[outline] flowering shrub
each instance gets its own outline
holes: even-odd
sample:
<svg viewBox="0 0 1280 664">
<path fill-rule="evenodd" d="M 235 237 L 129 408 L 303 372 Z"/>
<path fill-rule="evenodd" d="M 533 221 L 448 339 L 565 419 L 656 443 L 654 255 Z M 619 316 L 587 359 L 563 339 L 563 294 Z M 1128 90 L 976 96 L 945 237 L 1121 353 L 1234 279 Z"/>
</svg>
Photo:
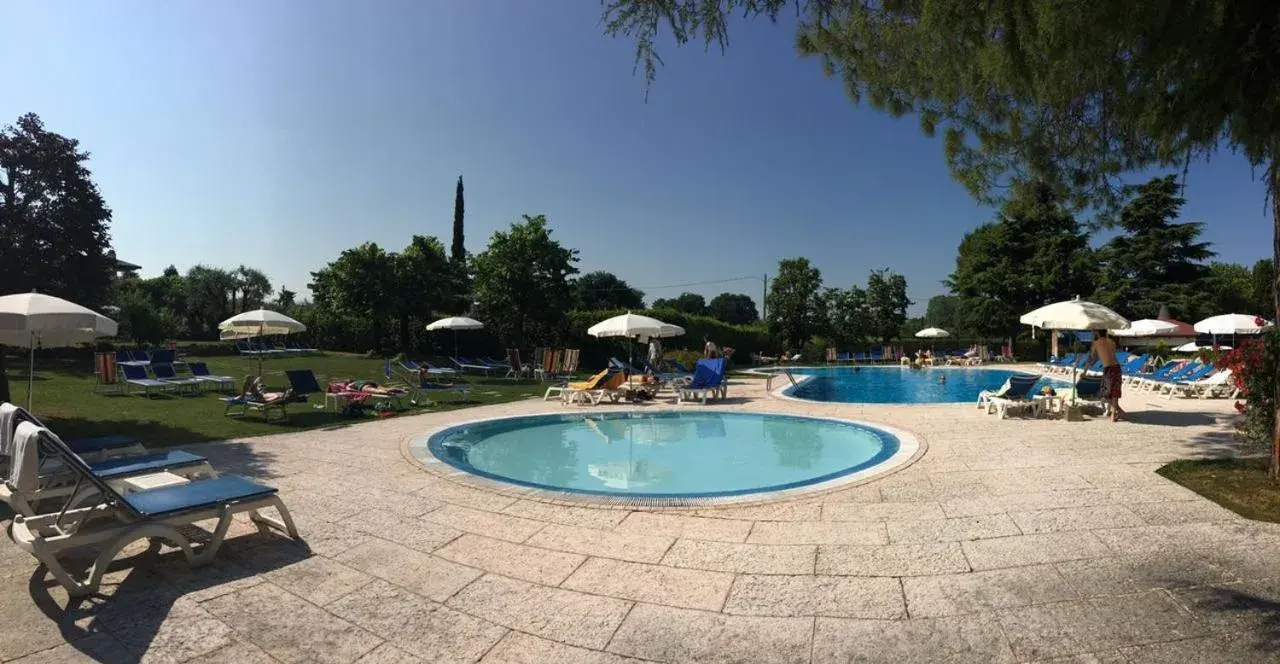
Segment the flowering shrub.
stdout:
<svg viewBox="0 0 1280 664">
<path fill-rule="evenodd" d="M 1274 331 L 1256 339 L 1252 339 L 1225 353 L 1218 359 L 1218 366 L 1232 370 L 1233 383 L 1240 391 L 1240 399 L 1234 406 L 1245 418 L 1238 431 L 1246 441 L 1262 445 L 1270 445 L 1275 421 L 1276 395 L 1276 373 L 1277 361 L 1280 357 L 1280 339 Z"/>
</svg>

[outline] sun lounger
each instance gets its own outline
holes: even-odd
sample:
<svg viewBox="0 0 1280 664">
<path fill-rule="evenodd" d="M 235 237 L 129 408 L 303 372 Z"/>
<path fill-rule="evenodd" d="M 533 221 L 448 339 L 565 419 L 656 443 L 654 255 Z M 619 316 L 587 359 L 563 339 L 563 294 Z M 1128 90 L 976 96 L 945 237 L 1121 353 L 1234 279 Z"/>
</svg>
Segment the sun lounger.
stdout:
<svg viewBox="0 0 1280 664">
<path fill-rule="evenodd" d="M 1157 381 L 1153 382 L 1151 390 L 1158 394 L 1165 395 L 1171 393 L 1178 385 L 1189 385 L 1209 378 L 1218 371 L 1213 364 L 1202 364 L 1196 369 L 1176 379 Z"/>
<path fill-rule="evenodd" d="M 555 396 L 567 401 L 568 397 L 565 395 L 570 392 L 576 392 L 599 389 L 600 385 L 606 380 L 614 369 L 607 368 L 590 377 L 586 380 L 573 383 L 567 382 L 561 385 L 555 385 L 548 387 L 544 395 L 544 402 Z"/>
<path fill-rule="evenodd" d="M 470 370 L 483 372 L 487 375 L 496 368 L 489 365 L 480 363 L 468 358 L 450 357 L 449 359 L 457 366 L 459 370 L 464 371 Z"/>
<path fill-rule="evenodd" d="M 235 378 L 231 376 L 217 375 L 211 374 L 205 362 L 190 362 L 189 367 L 193 376 L 197 379 L 213 385 L 220 391 L 234 389 Z"/>
<path fill-rule="evenodd" d="M 245 513 L 261 528 L 273 528 L 295 539 L 300 539 L 288 511 L 274 489 L 232 474 L 124 493 L 98 475 L 47 430 L 26 422 L 19 425 L 18 435 L 39 446 L 42 457 L 57 458 L 68 471 L 76 476 L 75 489 L 61 501 L 60 509 L 40 514 L 16 514 L 9 533 L 16 545 L 36 557 L 73 598 L 95 593 L 110 562 L 129 544 L 140 539 L 160 539 L 181 549 L 192 566 L 210 563 L 218 551 L 235 514 Z M 70 549 L 92 549 L 98 553 L 92 565 L 83 574 L 74 574 L 63 566 L 59 554 Z M 203 545 L 196 549 L 188 534 L 198 521 L 217 520 Z M 278 511 L 280 519 L 267 518 L 258 511 L 272 506 Z M 96 495 L 92 505 L 82 507 L 84 493 Z"/>
<path fill-rule="evenodd" d="M 1162 385 L 1183 381 L 1194 380 L 1204 376 L 1197 375 L 1204 371 L 1206 365 L 1197 361 L 1188 363 L 1163 376 L 1150 376 L 1139 381 L 1136 386 L 1139 391 L 1158 391 Z"/>
<path fill-rule="evenodd" d="M 997 391 L 980 391 L 977 402 L 978 408 L 985 408 L 988 414 L 997 413 L 1002 420 L 1012 411 L 1025 408 L 1035 408 L 1035 402 L 1031 391 L 1039 380 L 1040 376 L 1018 374 L 1010 377 Z"/>
<path fill-rule="evenodd" d="M 610 371 L 607 376 L 593 387 L 588 389 L 567 389 L 562 394 L 563 401 L 567 404 L 580 403 L 589 403 L 593 405 L 599 405 L 607 398 L 615 402 L 624 395 L 622 389 L 628 380 L 628 376 L 625 372 L 617 371 Z"/>
<path fill-rule="evenodd" d="M 722 357 L 714 359 L 702 359 L 697 361 L 692 379 L 688 384 L 677 389 L 677 403 L 684 403 L 688 401 L 698 401 L 705 405 L 708 397 L 723 398 L 727 395 L 727 389 L 724 368 L 725 361 Z"/>
<path fill-rule="evenodd" d="M 65 442 L 71 450 L 87 461 L 93 461 L 147 453 L 146 448 L 135 437 L 120 435 L 111 435 L 74 439 Z M 15 430 L 20 422 L 30 422 L 41 427 L 45 427 L 36 417 L 22 407 L 6 402 L 0 404 L 0 480 L 8 477 L 8 470 L 13 451 Z"/>
<path fill-rule="evenodd" d="M 142 388 L 144 395 L 149 396 L 155 391 L 167 391 L 175 388 L 174 384 L 151 378 L 148 374 L 146 368 L 140 365 L 119 365 L 124 377 L 124 382 L 127 390 L 129 386 Z"/>
<path fill-rule="evenodd" d="M 186 391 L 193 393 L 199 393 L 201 385 L 207 384 L 206 382 L 196 377 L 179 377 L 171 364 L 161 364 L 153 363 L 150 368 L 158 380 L 173 386 L 175 391 L 179 392 Z"/>
</svg>

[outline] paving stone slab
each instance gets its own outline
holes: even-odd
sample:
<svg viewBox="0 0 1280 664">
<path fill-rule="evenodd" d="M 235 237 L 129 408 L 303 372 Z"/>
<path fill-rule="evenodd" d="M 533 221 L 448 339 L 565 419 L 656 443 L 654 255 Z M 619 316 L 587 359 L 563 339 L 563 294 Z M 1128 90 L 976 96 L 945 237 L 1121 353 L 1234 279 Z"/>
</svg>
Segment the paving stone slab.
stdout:
<svg viewBox="0 0 1280 664">
<path fill-rule="evenodd" d="M 781 575 L 739 575 L 735 581 L 723 611 L 732 614 L 791 617 L 806 616 L 826 616 L 892 620 L 906 617 L 902 591 L 898 579 L 839 576 Z"/>
<path fill-rule="evenodd" d="M 1126 664 L 1226 664 L 1276 664 L 1279 659 L 1280 646 L 1273 638 L 1234 634 L 1166 642 L 1123 649 Z"/>
<path fill-rule="evenodd" d="M 857 662 L 871 664 L 1013 664 L 1015 658 L 998 625 L 990 616 L 966 616 L 950 618 L 890 621 L 818 618 L 815 626 L 812 662 Z"/>
<path fill-rule="evenodd" d="M 447 505 L 422 516 L 425 520 L 459 530 L 518 543 L 523 542 L 542 529 L 545 523 L 514 516 L 453 505 Z"/>
<path fill-rule="evenodd" d="M 893 543 L 916 543 L 961 541 L 1009 536 L 1022 534 L 1019 528 L 1006 513 L 944 519 L 892 521 L 886 523 L 889 540 Z"/>
<path fill-rule="evenodd" d="M 744 521 L 672 514 L 662 514 L 647 512 L 631 512 L 614 530 L 620 533 L 628 533 L 729 542 L 744 542 L 753 524 Z"/>
<path fill-rule="evenodd" d="M 429 661 L 474 661 L 495 644 L 508 631 L 504 628 L 420 597 L 384 581 L 375 581 L 326 606 L 332 613 L 390 641 L 400 650 Z"/>
<path fill-rule="evenodd" d="M 211 600 L 200 605 L 235 630 L 238 636 L 254 644 L 276 659 L 287 662 L 310 662 L 344 664 L 355 661 L 382 643 L 382 639 L 269 583 L 262 583 L 247 589 Z"/>
<path fill-rule="evenodd" d="M 808 545 L 769 545 L 725 543 L 695 540 L 678 540 L 662 559 L 662 564 L 671 566 L 740 573 L 769 574 L 813 574 L 817 546 Z"/>
<path fill-rule="evenodd" d="M 757 522 L 751 530 L 747 542 L 755 544 L 840 544 L 883 545 L 889 542 L 885 522 Z"/>
<path fill-rule="evenodd" d="M 877 547 L 838 545 L 823 545 L 819 547 L 816 569 L 817 574 L 868 576 L 891 576 L 895 577 L 957 573 L 970 571 L 970 566 L 958 542 L 941 543 L 897 544 Z"/>
<path fill-rule="evenodd" d="M 1187 638 L 1206 635 L 1206 628 L 1181 609 L 1162 591 L 1024 607 L 998 612 L 999 621 L 1017 656 L 1022 659 L 1050 658 Z"/>
<path fill-rule="evenodd" d="M 580 527 L 611 530 L 627 516 L 629 511 L 620 509 L 600 509 L 553 504 L 534 500 L 519 500 L 503 509 L 503 513 L 535 520 Z"/>
<path fill-rule="evenodd" d="M 762 664 L 805 664 L 809 662 L 812 618 L 789 618 L 737 616 L 645 604 L 638 604 L 629 614 L 609 644 L 608 651 L 655 661 L 695 664 L 715 664 L 737 662 L 750 662 Z"/>
<path fill-rule="evenodd" d="M 482 571 L 393 543 L 380 540 L 372 540 L 345 552 L 335 559 L 340 563 L 395 584 L 435 601 L 442 602 L 480 576 Z"/>
<path fill-rule="evenodd" d="M 974 570 L 981 570 L 1049 563 L 1071 560 L 1110 556 L 1112 551 L 1090 532 L 1076 532 L 1027 535 L 961 542 L 964 553 Z"/>
<path fill-rule="evenodd" d="M 431 552 L 464 534 L 461 530 L 430 522 L 420 518 L 407 519 L 390 514 L 378 512 L 359 514 L 344 521 L 340 524 L 362 534 L 394 542 L 398 544 L 425 552 Z"/>
<path fill-rule="evenodd" d="M 512 631 L 481 659 L 481 664 L 542 664 L 546 663 L 565 664 L 640 664 L 644 661 L 596 650 L 580 648 L 544 639 L 520 632 Z"/>
<path fill-rule="evenodd" d="M 558 585 L 586 560 L 586 556 L 523 545 L 475 535 L 467 534 L 435 552 L 437 556 L 486 571 L 545 585 Z"/>
<path fill-rule="evenodd" d="M 560 585 L 564 588 L 618 598 L 679 607 L 718 611 L 723 606 L 734 577 L 729 573 L 679 568 L 660 565 L 628 562 L 602 558 L 593 558 L 588 560 Z"/>
<path fill-rule="evenodd" d="M 1147 524 L 1144 520 L 1124 506 L 1116 505 L 1103 505 L 1101 506 L 1077 507 L 1047 510 L 1010 512 L 1009 515 L 1023 533 L 1029 535 L 1035 534 L 1085 530 L 1092 530 L 1100 528 L 1117 528 L 1141 526 Z"/>
<path fill-rule="evenodd" d="M 308 601 L 321 606 L 371 582 L 374 577 L 333 560 L 321 557 L 313 557 L 264 574 L 266 580 Z"/>
<path fill-rule="evenodd" d="M 827 521 L 856 521 L 941 519 L 945 517 L 940 504 L 936 502 L 889 502 L 873 503 L 851 502 L 825 502 L 822 509 L 822 520 Z"/>
<path fill-rule="evenodd" d="M 547 587 L 490 574 L 478 579 L 448 602 L 449 606 L 501 625 L 553 640 L 588 648 L 602 649 L 631 607 L 632 602 L 573 591 Z"/>
<path fill-rule="evenodd" d="M 990 612 L 990 610 L 1075 599 L 1079 598 L 1076 592 L 1052 565 L 1039 565 L 960 574 L 906 578 L 902 579 L 908 610 L 912 618 L 922 618 Z"/>
<path fill-rule="evenodd" d="M 594 529 L 550 524 L 528 540 L 527 544 L 544 548 L 581 554 L 589 556 L 606 557 L 635 562 L 657 563 L 672 545 L 674 538 L 625 533 L 607 532 Z"/>
<path fill-rule="evenodd" d="M 1172 588 L 1232 582 L 1239 579 L 1229 568 L 1215 564 L 1203 555 L 1181 551 L 1171 551 L 1163 553 L 1132 554 L 1062 562 L 1055 565 L 1064 578 L 1082 597 L 1127 594 L 1162 588 Z"/>
</svg>

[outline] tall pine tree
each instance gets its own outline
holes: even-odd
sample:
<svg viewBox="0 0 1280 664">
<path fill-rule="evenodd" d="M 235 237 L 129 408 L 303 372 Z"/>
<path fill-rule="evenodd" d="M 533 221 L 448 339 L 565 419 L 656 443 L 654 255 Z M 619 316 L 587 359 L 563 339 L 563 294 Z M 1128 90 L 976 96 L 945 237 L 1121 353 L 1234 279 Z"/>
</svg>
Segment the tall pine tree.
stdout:
<svg viewBox="0 0 1280 664">
<path fill-rule="evenodd" d="M 463 177 L 459 176 L 457 182 L 456 189 L 451 254 L 451 260 L 455 263 L 462 263 L 465 259 L 464 232 L 464 220 L 465 210 Z"/>
</svg>

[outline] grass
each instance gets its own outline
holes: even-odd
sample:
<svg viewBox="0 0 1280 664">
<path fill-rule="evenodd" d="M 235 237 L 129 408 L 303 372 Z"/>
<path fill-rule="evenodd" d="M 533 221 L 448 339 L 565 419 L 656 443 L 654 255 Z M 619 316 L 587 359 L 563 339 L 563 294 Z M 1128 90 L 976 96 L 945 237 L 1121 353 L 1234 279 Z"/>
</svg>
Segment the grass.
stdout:
<svg viewBox="0 0 1280 664">
<path fill-rule="evenodd" d="M 1179 460 L 1164 466 L 1156 471 L 1161 475 L 1249 519 L 1280 523 L 1280 484 L 1271 480 L 1267 475 L 1269 459 L 1262 457 L 1235 459 Z"/>
<path fill-rule="evenodd" d="M 96 380 L 90 363 L 36 359 L 33 412 L 63 438 L 118 434 L 130 435 L 153 447 L 297 431 L 322 427 L 343 426 L 360 422 L 323 409 L 323 395 L 312 395 L 309 402 L 288 405 L 289 420 L 269 423 L 252 411 L 243 418 L 225 416 L 225 405 L 212 390 L 197 396 L 160 396 L 148 399 L 138 392 L 123 396 L 109 395 L 94 390 Z M 270 390 L 282 390 L 288 386 L 285 369 L 313 369 L 322 387 L 330 380 L 358 378 L 385 384 L 384 361 L 356 355 L 330 353 L 325 355 L 263 359 L 263 377 Z M 545 385 L 529 380 L 514 381 L 502 378 L 467 377 L 472 391 L 468 395 L 448 391 L 426 392 L 431 404 L 414 406 L 404 399 L 405 412 L 439 411 L 520 400 L 544 393 Z M 233 356 L 205 358 L 211 373 L 237 377 L 236 391 L 246 374 L 257 373 L 257 361 Z M 12 400 L 21 406 L 27 403 L 26 358 L 10 357 L 6 359 Z"/>
</svg>

